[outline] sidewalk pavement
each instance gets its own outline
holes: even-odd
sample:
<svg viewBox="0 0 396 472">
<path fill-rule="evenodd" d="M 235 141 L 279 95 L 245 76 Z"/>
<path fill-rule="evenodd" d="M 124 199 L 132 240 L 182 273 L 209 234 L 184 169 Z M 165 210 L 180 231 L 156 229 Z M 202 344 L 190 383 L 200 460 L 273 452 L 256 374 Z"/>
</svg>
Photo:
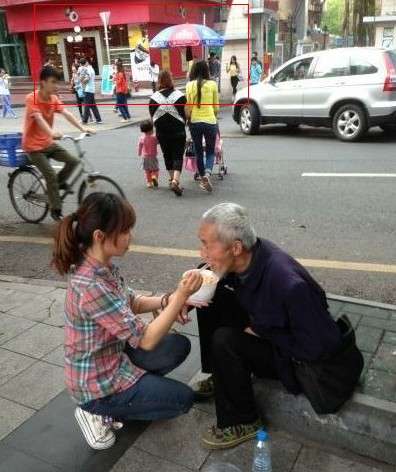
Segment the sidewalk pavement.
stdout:
<svg viewBox="0 0 396 472">
<path fill-rule="evenodd" d="M 143 97 L 130 100 L 129 105 L 129 111 L 132 119 L 128 123 L 121 122 L 121 118 L 114 111 L 110 101 L 98 106 L 103 122 L 100 126 L 94 122 L 87 124 L 97 130 L 109 130 L 126 127 L 136 124 L 145 119 L 149 118 L 148 106 L 140 105 L 143 103 L 148 103 L 148 97 Z M 24 114 L 24 108 L 16 108 L 15 111 L 17 118 L 0 118 L 0 127 L 1 133 L 9 133 L 20 132 L 23 130 Z M 66 134 L 79 131 L 65 119 L 57 114 L 55 114 L 54 128 Z M 75 116 L 79 121 L 80 118 L 77 106 L 71 105 L 67 105 L 68 108 Z"/>
<path fill-rule="evenodd" d="M 0 275 L 0 472 L 99 472 L 103 471 L 122 472 L 149 472 L 157 470 L 163 472 L 216 471 L 212 467 L 215 463 L 224 462 L 238 466 L 242 472 L 250 471 L 254 445 L 253 440 L 231 450 L 210 452 L 199 444 L 199 434 L 215 421 L 214 404 L 199 404 L 186 415 L 174 420 L 152 423 L 134 422 L 127 425 L 117 435 L 116 445 L 108 451 L 92 451 L 85 442 L 74 420 L 72 403 L 64 389 L 63 361 L 63 307 L 65 295 L 65 283 L 12 277 Z M 334 317 L 346 312 L 356 327 L 358 343 L 364 354 L 365 368 L 358 390 L 380 400 L 396 401 L 396 307 L 385 308 L 345 300 L 329 300 Z M 270 428 L 273 456 L 273 472 L 348 472 L 355 469 L 361 472 L 396 471 L 395 467 L 353 454 L 345 450 L 333 448 L 325 441 L 320 444 L 307 441 L 300 435 Z M 200 376 L 199 348 L 197 324 L 195 320 L 188 325 L 175 327 L 191 339 L 192 351 L 186 362 L 171 374 L 172 378 L 189 383 Z"/>
</svg>

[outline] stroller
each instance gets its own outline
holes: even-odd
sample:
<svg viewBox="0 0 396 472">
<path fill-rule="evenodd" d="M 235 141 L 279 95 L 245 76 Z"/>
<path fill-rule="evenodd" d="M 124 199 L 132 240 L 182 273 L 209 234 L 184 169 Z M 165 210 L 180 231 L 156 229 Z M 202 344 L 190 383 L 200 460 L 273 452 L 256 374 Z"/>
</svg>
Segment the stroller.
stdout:
<svg viewBox="0 0 396 472">
<path fill-rule="evenodd" d="M 213 171 L 212 175 L 216 175 L 219 180 L 223 180 L 225 175 L 227 175 L 228 172 L 224 157 L 223 144 L 223 140 L 221 137 L 219 129 L 218 129 L 216 137 L 215 150 L 215 159 Z M 188 138 L 186 143 L 185 160 L 185 166 L 186 170 L 194 173 L 194 181 L 200 181 L 200 176 L 197 169 L 196 158 L 194 147 L 193 143 L 191 138 Z M 204 143 L 204 154 L 206 151 Z"/>
</svg>

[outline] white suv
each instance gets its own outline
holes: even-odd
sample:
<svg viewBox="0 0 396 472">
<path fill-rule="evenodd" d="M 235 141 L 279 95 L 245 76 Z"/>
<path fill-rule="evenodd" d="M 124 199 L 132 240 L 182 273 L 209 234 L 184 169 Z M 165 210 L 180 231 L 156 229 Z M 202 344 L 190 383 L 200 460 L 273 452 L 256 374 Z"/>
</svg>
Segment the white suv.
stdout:
<svg viewBox="0 0 396 472">
<path fill-rule="evenodd" d="M 272 73 L 263 82 L 238 91 L 234 100 L 233 117 L 245 134 L 256 134 L 261 124 L 276 123 L 284 123 L 293 128 L 301 124 L 331 127 L 338 139 L 351 142 L 359 140 L 371 126 L 380 126 L 385 132 L 396 132 L 396 51 L 377 48 L 343 48 L 310 53 L 293 58 Z"/>
</svg>

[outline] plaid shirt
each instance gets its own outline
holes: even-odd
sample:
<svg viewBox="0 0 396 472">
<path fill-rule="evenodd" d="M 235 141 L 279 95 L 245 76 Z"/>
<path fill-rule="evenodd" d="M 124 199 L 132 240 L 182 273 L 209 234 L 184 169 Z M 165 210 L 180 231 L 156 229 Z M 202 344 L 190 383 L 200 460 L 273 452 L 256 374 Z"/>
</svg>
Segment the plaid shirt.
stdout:
<svg viewBox="0 0 396 472">
<path fill-rule="evenodd" d="M 131 304 L 135 297 L 135 293 L 126 287 L 117 267 L 108 268 L 91 258 L 86 258 L 70 277 L 65 304 L 65 374 L 67 387 L 73 399 L 80 405 L 92 400 L 114 394 L 129 388 L 135 384 L 145 372 L 133 364 L 124 351 L 127 342 L 134 348 L 137 347 L 146 327 L 145 323 L 131 312 Z"/>
</svg>

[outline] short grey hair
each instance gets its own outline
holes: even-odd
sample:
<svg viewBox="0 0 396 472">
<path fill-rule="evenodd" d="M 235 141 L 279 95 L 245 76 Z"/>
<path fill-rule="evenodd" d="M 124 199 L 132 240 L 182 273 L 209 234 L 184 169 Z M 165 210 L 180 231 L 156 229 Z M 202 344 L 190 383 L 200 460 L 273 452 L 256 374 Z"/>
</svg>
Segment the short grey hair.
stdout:
<svg viewBox="0 0 396 472">
<path fill-rule="evenodd" d="M 225 243 L 231 243 L 237 240 L 241 241 L 244 248 L 250 250 L 255 245 L 257 238 L 256 231 L 250 222 L 247 210 L 243 207 L 234 203 L 221 203 L 211 208 L 204 213 L 201 219 L 201 223 L 214 224 L 217 229 L 219 240 Z"/>
</svg>

